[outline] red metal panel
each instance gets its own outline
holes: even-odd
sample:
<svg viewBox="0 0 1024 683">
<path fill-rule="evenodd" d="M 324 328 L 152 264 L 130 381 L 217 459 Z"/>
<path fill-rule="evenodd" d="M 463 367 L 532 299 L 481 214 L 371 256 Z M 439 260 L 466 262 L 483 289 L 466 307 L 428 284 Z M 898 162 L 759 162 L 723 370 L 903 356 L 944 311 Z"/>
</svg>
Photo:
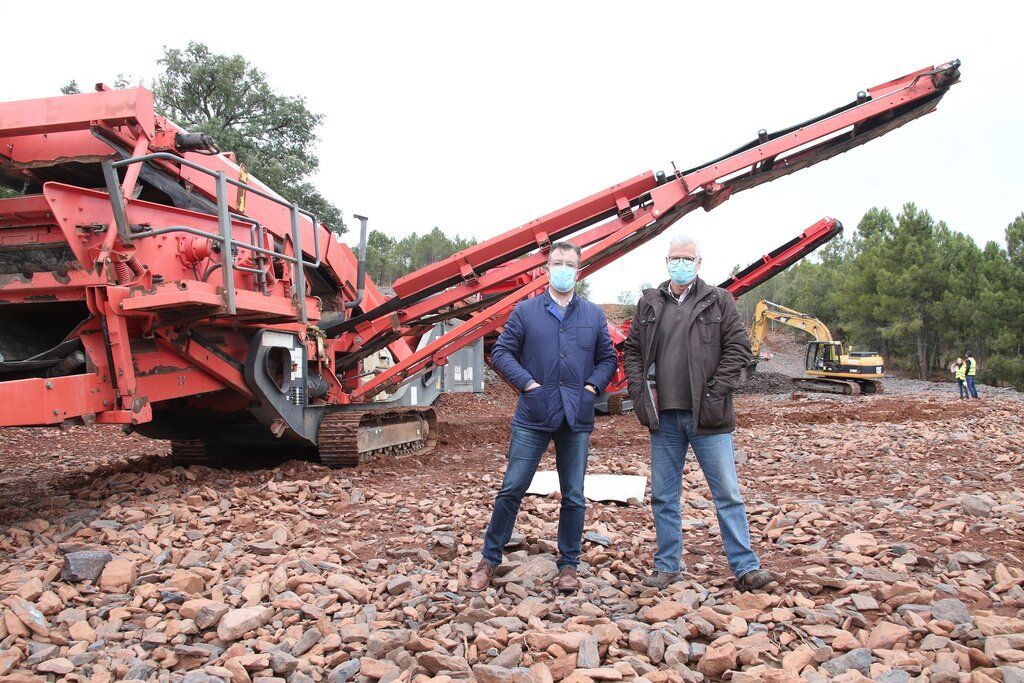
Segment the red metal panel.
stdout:
<svg viewBox="0 0 1024 683">
<path fill-rule="evenodd" d="M 193 342 L 185 335 L 176 336 L 171 330 L 162 329 L 158 331 L 160 344 L 168 350 L 178 355 L 186 361 L 193 363 L 211 376 L 250 400 L 255 400 L 242 372 L 236 367 L 225 359 L 202 346 Z"/>
<path fill-rule="evenodd" d="M 7 156 L 16 164 L 33 167 L 53 165 L 70 158 L 81 161 L 100 160 L 111 157 L 114 153 L 110 146 L 87 131 L 51 133 L 44 135 L 0 137 L 0 155 Z"/>
<path fill-rule="evenodd" d="M 41 195 L 30 195 L 26 196 L 0 199 L 0 229 L 46 224 L 54 224 L 54 219 L 45 198 Z"/>
<path fill-rule="evenodd" d="M 192 281 L 185 281 L 176 283 L 164 283 L 158 286 L 152 291 L 134 290 L 131 296 L 125 298 L 119 303 L 123 312 L 149 311 L 202 306 L 217 307 L 223 305 L 223 298 L 220 287 L 212 283 Z M 295 313 L 294 307 L 290 298 L 277 296 L 265 296 L 259 293 L 240 290 L 236 292 L 236 307 L 239 315 L 263 314 L 285 318 L 293 317 Z M 318 317 L 318 310 L 311 301 L 309 312 L 312 317 Z"/>
<path fill-rule="evenodd" d="M 814 224 L 789 243 L 765 256 L 741 271 L 736 275 L 719 284 L 736 298 L 769 279 L 827 242 L 842 231 L 842 225 L 833 218 L 825 217 Z"/>
<path fill-rule="evenodd" d="M 99 413 L 112 405 L 116 397 L 112 387 L 93 373 L 48 379 L 38 378 L 0 382 L 0 427 L 13 426 L 39 426 L 61 424 L 65 419 Z"/>
<path fill-rule="evenodd" d="M 616 208 L 616 196 L 638 197 L 656 186 L 654 174 L 648 171 L 507 232 L 461 251 L 451 257 L 416 271 L 397 280 L 393 288 L 398 296 L 405 297 L 437 286 L 451 279 L 460 277 L 460 264 L 467 263 L 475 268 L 504 259 L 525 249 L 539 247 L 537 234 L 543 234 L 553 241 L 558 233 L 587 220 Z"/>
<path fill-rule="evenodd" d="M 102 122 L 111 126 L 139 124 L 151 139 L 154 134 L 154 102 L 152 93 L 143 88 L 125 89 L 0 103 L 0 137 L 32 135 L 86 129 L 94 122 Z"/>
</svg>

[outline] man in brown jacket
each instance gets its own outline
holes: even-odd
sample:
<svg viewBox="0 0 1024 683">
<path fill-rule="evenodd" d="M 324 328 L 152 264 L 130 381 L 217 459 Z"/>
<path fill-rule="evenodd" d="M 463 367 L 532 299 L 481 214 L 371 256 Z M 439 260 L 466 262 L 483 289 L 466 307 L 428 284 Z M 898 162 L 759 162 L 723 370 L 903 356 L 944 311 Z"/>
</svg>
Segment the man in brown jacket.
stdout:
<svg viewBox="0 0 1024 683">
<path fill-rule="evenodd" d="M 759 589 L 773 580 L 751 548 L 748 523 L 736 473 L 731 432 L 736 428 L 732 392 L 738 387 L 742 370 L 752 361 L 748 336 L 733 297 L 726 290 L 706 284 L 697 275 L 701 262 L 698 244 L 684 235 L 672 238 L 666 262 L 670 278 L 655 289 L 645 290 L 638 304 L 625 345 L 625 365 L 629 392 L 637 419 L 651 430 L 652 476 L 652 502 L 658 547 L 654 573 L 643 582 L 650 587 L 666 588 L 681 572 L 682 534 L 680 503 L 683 470 L 687 448 L 692 446 L 710 489 L 716 508 L 719 526 L 729 564 L 741 590 Z"/>
</svg>

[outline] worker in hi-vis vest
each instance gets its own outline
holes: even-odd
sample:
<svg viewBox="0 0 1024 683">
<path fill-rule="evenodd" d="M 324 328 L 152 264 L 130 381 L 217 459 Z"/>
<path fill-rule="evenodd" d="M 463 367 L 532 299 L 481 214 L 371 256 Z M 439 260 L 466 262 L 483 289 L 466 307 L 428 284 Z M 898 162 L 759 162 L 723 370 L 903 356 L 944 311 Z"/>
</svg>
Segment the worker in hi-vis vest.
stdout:
<svg viewBox="0 0 1024 683">
<path fill-rule="evenodd" d="M 959 391 L 959 397 L 962 399 L 969 399 L 970 395 L 966 385 L 967 364 L 959 357 L 954 365 L 954 372 Z"/>
<path fill-rule="evenodd" d="M 970 353 L 966 353 L 965 363 L 966 367 L 966 384 L 971 396 L 977 400 L 979 397 L 975 384 L 975 377 L 977 373 L 977 362 Z"/>
</svg>

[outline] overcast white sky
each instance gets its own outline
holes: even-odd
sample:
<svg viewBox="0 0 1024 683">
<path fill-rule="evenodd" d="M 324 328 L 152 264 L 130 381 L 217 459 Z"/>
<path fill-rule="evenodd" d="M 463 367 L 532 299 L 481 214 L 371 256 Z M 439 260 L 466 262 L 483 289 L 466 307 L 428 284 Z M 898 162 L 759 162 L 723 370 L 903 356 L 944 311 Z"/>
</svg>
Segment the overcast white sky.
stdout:
<svg viewBox="0 0 1024 683">
<path fill-rule="evenodd" d="M 321 132 L 319 188 L 347 213 L 365 213 L 374 227 L 399 236 L 433 227 L 485 239 L 643 171 L 695 166 L 750 140 L 759 128 L 779 129 L 852 100 L 857 91 L 929 65 L 960 58 L 963 76 L 934 114 L 826 163 L 738 195 L 709 213 L 693 212 L 676 226 L 702 241 L 707 280 L 715 282 L 790 238 L 825 214 L 838 217 L 851 233 L 863 212 L 874 204 L 894 210 L 911 200 L 980 242 L 1003 239 L 1004 226 L 1024 210 L 1024 87 L 1024 53 L 1020 42 L 1021 11 L 1016 3 L 955 2 L 759 3 L 600 2 L 430 3 L 238 4 L 178 2 L 156 6 L 125 5 L 114 15 L 85 4 L 0 2 L 7 65 L 0 90 L 0 100 L 49 96 L 70 78 L 85 86 L 123 73 L 149 81 L 163 48 L 202 40 L 217 52 L 240 53 L 265 71 L 279 92 L 305 95 L 311 108 L 327 115 Z M 612 301 L 620 291 L 663 278 L 664 235 L 591 277 L 596 301 Z M 132 32 L 136 17 L 144 22 L 137 37 Z"/>
</svg>

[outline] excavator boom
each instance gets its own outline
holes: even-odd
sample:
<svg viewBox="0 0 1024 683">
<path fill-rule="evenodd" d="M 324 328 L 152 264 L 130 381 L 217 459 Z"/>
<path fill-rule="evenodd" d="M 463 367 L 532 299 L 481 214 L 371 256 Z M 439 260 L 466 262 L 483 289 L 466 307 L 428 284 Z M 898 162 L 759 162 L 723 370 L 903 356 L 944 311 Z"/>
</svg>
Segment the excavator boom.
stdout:
<svg viewBox="0 0 1024 683">
<path fill-rule="evenodd" d="M 757 303 L 750 335 L 752 355 L 757 359 L 766 334 L 768 322 L 775 321 L 806 332 L 813 336 L 816 341 L 827 342 L 833 342 L 831 333 L 825 324 L 817 318 L 785 307 L 766 300 L 762 300 Z"/>
</svg>

